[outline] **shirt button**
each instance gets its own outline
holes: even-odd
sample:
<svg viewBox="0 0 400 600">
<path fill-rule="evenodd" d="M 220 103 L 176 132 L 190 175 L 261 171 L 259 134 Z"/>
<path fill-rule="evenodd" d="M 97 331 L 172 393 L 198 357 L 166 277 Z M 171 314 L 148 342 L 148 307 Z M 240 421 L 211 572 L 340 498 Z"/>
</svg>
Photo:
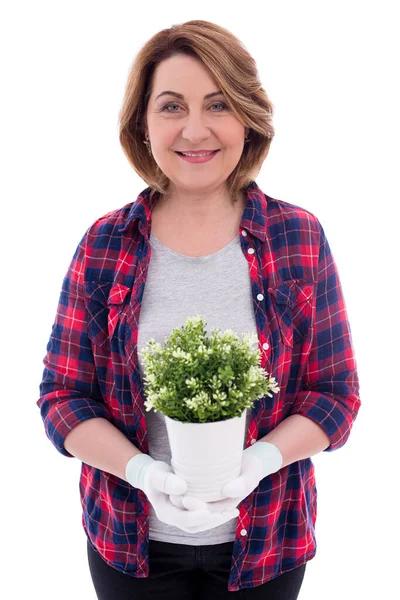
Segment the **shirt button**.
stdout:
<svg viewBox="0 0 400 600">
<path fill-rule="evenodd" d="M 250 247 L 248 250 L 249 255 L 250 254 L 254 254 L 255 251 L 254 248 Z"/>
<path fill-rule="evenodd" d="M 247 535 L 247 531 L 244 529 L 242 529 L 240 533 L 242 536 L 243 536 Z"/>
<path fill-rule="evenodd" d="M 251 446 L 252 445 L 256 442 L 256 439 L 252 439 L 250 442 Z"/>
<path fill-rule="evenodd" d="M 269 348 L 269 344 L 270 343 L 266 342 L 264 343 L 263 344 L 263 349 L 267 350 Z"/>
<path fill-rule="evenodd" d="M 263 300 L 264 299 L 264 295 L 260 293 L 260 294 L 257 295 L 257 299 L 259 300 Z"/>
<path fill-rule="evenodd" d="M 243 236 L 247 236 L 247 232 L 244 230 L 242 230 L 242 234 Z"/>
</svg>

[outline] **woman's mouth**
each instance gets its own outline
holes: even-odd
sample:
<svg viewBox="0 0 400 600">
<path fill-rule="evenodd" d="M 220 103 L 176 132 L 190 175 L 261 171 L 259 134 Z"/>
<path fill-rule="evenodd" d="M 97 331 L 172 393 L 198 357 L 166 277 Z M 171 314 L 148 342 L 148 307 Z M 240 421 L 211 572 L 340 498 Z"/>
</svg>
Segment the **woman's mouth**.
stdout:
<svg viewBox="0 0 400 600">
<path fill-rule="evenodd" d="M 202 163 L 207 162 L 213 159 L 213 157 L 220 151 L 219 149 L 214 151 L 209 154 L 208 153 L 205 155 L 202 153 L 198 155 L 197 156 L 193 154 L 189 156 L 177 151 L 176 152 L 177 155 L 187 162 L 194 163 Z"/>
</svg>

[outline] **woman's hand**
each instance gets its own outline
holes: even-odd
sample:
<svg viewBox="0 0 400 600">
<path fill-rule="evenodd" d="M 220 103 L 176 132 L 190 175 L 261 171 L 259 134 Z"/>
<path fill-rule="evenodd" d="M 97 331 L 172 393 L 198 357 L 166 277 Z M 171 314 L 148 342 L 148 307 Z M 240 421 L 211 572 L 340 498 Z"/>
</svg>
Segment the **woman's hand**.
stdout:
<svg viewBox="0 0 400 600">
<path fill-rule="evenodd" d="M 173 473 L 172 467 L 163 461 L 157 461 L 144 454 L 136 454 L 128 463 L 126 470 L 127 481 L 144 492 L 152 505 L 159 520 L 176 527 L 186 532 L 193 533 L 205 531 L 218 526 L 238 516 L 238 510 L 234 507 L 225 510 L 221 506 L 219 511 L 211 512 L 208 508 L 208 504 L 196 498 L 185 496 L 185 506 L 177 506 L 172 503 L 169 496 L 186 493 L 187 485 L 185 480 Z"/>
<path fill-rule="evenodd" d="M 205 531 L 218 526 L 238 516 L 238 511 L 234 506 L 225 508 L 220 505 L 220 510 L 211 512 L 208 504 L 196 498 L 189 496 L 185 496 L 185 505 L 182 507 L 178 507 L 172 503 L 169 496 L 180 488 L 181 484 L 187 485 L 183 479 L 173 474 L 172 468 L 168 464 L 161 461 L 155 461 L 146 474 L 146 488 L 145 492 L 154 509 L 157 516 L 160 520 L 166 523 L 177 527 L 185 532 L 194 533 Z"/>
<path fill-rule="evenodd" d="M 242 456 L 241 470 L 238 477 L 226 483 L 222 489 L 222 493 L 225 498 L 221 500 L 207 503 L 207 509 L 212 513 L 218 513 L 234 509 L 245 498 L 256 488 L 261 480 L 268 475 L 278 471 L 281 467 L 283 463 L 283 458 L 278 448 L 271 443 L 259 441 L 244 450 Z M 171 501 L 176 507 L 190 509 L 191 499 L 187 505 L 188 496 L 182 494 L 169 496 Z"/>
</svg>

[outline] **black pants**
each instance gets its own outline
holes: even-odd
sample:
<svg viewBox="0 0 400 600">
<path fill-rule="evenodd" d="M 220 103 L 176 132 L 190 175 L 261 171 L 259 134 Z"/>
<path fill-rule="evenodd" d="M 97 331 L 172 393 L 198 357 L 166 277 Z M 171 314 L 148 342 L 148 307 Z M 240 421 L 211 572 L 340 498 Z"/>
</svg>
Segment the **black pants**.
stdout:
<svg viewBox="0 0 400 600">
<path fill-rule="evenodd" d="M 168 543 L 149 540 L 149 576 L 145 578 L 134 578 L 111 567 L 103 560 L 100 554 L 87 543 L 89 568 L 97 596 L 99 600 L 190 600 L 258 599 L 269 600 L 297 600 L 305 572 L 306 564 L 285 573 L 268 582 L 253 588 L 247 588 L 232 592 L 227 590 L 234 541 L 216 545 L 196 546 Z"/>
</svg>

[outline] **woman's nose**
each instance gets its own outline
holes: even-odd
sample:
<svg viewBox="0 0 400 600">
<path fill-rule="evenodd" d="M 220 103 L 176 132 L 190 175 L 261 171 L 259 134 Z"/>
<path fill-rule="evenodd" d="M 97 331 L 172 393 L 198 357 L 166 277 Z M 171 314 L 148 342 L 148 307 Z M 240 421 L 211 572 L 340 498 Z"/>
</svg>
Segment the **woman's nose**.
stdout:
<svg viewBox="0 0 400 600">
<path fill-rule="evenodd" d="M 204 116 L 197 115 L 193 114 L 188 116 L 182 131 L 182 138 L 189 140 L 193 143 L 197 143 L 206 139 L 210 138 L 210 128 L 206 125 Z"/>
</svg>

